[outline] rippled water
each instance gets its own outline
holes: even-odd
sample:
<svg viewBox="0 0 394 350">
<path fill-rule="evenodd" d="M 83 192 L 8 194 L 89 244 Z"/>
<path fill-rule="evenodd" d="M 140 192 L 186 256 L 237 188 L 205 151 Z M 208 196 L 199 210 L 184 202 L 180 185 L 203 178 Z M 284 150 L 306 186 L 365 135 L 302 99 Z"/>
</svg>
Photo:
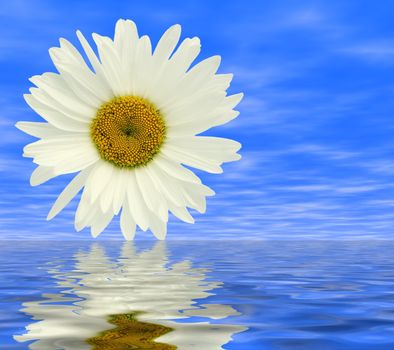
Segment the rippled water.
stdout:
<svg viewBox="0 0 394 350">
<path fill-rule="evenodd" d="M 394 242 L 380 241 L 345 242 L 337 241 L 276 241 L 258 242 L 254 241 L 228 242 L 207 241 L 191 242 L 60 242 L 8 242 L 0 242 L 0 349 L 74 350 L 91 349 L 85 340 L 114 326 L 108 323 L 108 315 L 140 311 L 140 321 L 164 325 L 174 330 L 156 340 L 163 343 L 175 345 L 180 349 L 307 349 L 394 349 Z"/>
</svg>

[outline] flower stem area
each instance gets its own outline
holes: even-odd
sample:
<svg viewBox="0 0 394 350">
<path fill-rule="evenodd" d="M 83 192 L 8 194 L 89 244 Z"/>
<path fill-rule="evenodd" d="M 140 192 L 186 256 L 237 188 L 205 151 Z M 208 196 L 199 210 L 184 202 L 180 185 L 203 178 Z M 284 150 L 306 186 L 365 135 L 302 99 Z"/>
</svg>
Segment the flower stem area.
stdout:
<svg viewBox="0 0 394 350">
<path fill-rule="evenodd" d="M 137 349 L 146 350 L 150 349 L 155 350 L 175 350 L 176 346 L 167 344 L 154 342 L 155 339 L 173 330 L 174 329 L 165 326 L 151 323 L 140 322 L 137 318 L 139 312 L 132 312 L 134 313 L 111 315 L 108 321 L 112 324 L 116 325 L 116 327 L 102 332 L 96 336 L 86 340 L 88 344 L 92 345 L 92 350 L 124 350 Z"/>
</svg>

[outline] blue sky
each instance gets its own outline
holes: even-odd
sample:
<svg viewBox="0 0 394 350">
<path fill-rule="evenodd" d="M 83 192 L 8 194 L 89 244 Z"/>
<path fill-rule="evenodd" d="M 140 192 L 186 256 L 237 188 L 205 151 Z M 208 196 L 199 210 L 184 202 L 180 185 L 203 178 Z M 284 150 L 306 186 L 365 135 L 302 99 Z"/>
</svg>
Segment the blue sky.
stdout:
<svg viewBox="0 0 394 350">
<path fill-rule="evenodd" d="M 80 29 L 87 35 L 93 32 L 112 36 L 117 18 L 130 18 L 136 22 L 141 33 L 150 35 L 154 43 L 171 24 L 180 23 L 183 28 L 183 37 L 200 36 L 202 43 L 202 53 L 197 60 L 216 54 L 222 55 L 221 73 L 233 72 L 235 77 L 229 93 L 245 92 L 245 97 L 239 108 L 241 115 L 235 122 L 211 130 L 208 134 L 234 138 L 243 144 L 242 161 L 225 166 L 224 175 L 209 175 L 198 172 L 205 182 L 216 190 L 217 195 L 208 199 L 207 214 L 198 216 L 195 225 L 184 224 L 173 218 L 169 226 L 168 239 L 223 238 L 392 238 L 394 233 L 394 119 L 394 25 L 392 19 L 393 3 L 389 1 L 192 1 L 99 1 L 3 1 L 0 10 L 0 124 L 2 131 L 0 142 L 0 233 L 3 238 L 90 239 L 88 229 L 76 234 L 72 222 L 77 199 L 50 223 L 45 218 L 54 200 L 71 177 L 63 176 L 38 187 L 29 187 L 29 176 L 34 167 L 30 160 L 21 157 L 23 145 L 34 140 L 13 127 L 17 120 L 39 121 L 39 117 L 25 104 L 22 95 L 28 91 L 30 76 L 54 70 L 47 51 L 49 47 L 58 45 L 58 37 L 65 37 L 78 46 L 75 30 Z M 99 239 L 121 237 L 116 220 Z M 149 238 L 151 233 L 138 233 L 139 238 Z"/>
</svg>

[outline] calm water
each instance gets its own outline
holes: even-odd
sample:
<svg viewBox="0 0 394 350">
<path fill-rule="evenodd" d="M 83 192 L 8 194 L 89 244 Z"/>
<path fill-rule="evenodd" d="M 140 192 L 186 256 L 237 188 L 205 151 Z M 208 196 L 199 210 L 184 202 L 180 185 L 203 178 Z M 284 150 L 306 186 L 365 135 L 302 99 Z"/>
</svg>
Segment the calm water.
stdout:
<svg viewBox="0 0 394 350">
<path fill-rule="evenodd" d="M 372 241 L 353 242 L 325 241 L 211 242 L 109 242 L 9 242 L 0 242 L 0 349 L 76 350 L 91 349 L 85 340 L 101 331 L 113 328 L 107 321 L 108 315 L 141 311 L 141 321 L 165 325 L 175 330 L 159 338 L 159 342 L 176 345 L 180 349 L 212 350 L 217 349 L 358 349 L 394 349 L 394 242 Z"/>
</svg>

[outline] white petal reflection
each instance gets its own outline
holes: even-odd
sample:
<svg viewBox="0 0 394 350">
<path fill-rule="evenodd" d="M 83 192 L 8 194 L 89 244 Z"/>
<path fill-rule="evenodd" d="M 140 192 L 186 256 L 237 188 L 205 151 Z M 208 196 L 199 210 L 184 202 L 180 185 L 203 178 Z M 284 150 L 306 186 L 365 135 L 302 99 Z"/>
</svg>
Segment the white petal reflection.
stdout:
<svg viewBox="0 0 394 350">
<path fill-rule="evenodd" d="M 115 260 L 110 260 L 102 247 L 97 243 L 93 245 L 88 253 L 79 252 L 75 256 L 75 267 L 67 272 L 58 266 L 49 270 L 50 275 L 57 280 L 57 285 L 62 289 L 60 294 L 42 294 L 46 300 L 25 302 L 21 311 L 29 315 L 36 321 L 26 327 L 27 332 L 22 335 L 17 335 L 13 338 L 19 342 L 32 341 L 28 348 L 34 350 L 51 350 L 55 349 L 74 350 L 92 349 L 85 341 L 103 331 L 115 327 L 107 321 L 108 315 L 142 312 L 138 317 L 139 321 L 163 325 L 175 329 L 155 340 L 159 342 L 174 345 L 180 350 L 198 349 L 217 350 L 230 341 L 233 335 L 246 329 L 245 327 L 212 321 L 239 314 L 232 306 L 203 303 L 198 303 L 213 294 L 212 290 L 220 288 L 221 282 L 207 280 L 208 269 L 193 267 L 189 261 L 174 262 L 169 261 L 165 242 L 158 242 L 152 249 L 138 252 L 132 242 L 124 242 L 120 256 Z M 203 322 L 192 320 L 194 316 L 204 318 Z"/>
</svg>

